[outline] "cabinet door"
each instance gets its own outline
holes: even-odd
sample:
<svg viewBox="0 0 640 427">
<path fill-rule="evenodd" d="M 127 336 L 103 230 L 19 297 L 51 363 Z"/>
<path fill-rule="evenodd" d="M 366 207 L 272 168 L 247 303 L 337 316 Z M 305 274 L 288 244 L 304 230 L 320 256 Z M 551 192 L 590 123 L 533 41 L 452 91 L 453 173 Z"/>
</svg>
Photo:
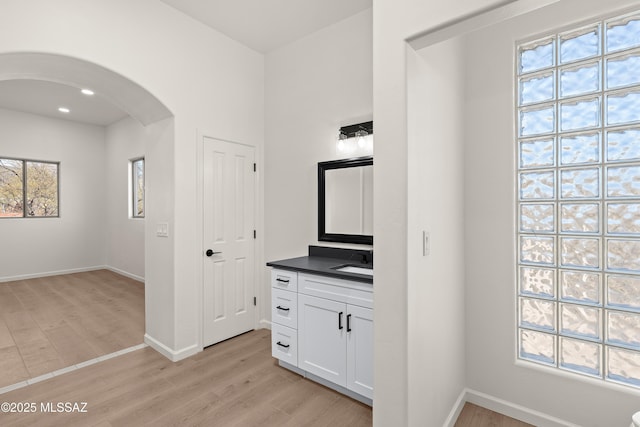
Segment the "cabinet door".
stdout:
<svg viewBox="0 0 640 427">
<path fill-rule="evenodd" d="M 299 294 L 298 299 L 298 367 L 318 376 L 342 386 L 346 386 L 346 304 L 322 298 Z"/>
<path fill-rule="evenodd" d="M 374 349 L 373 340 L 374 336 L 373 323 L 373 310 L 357 306 L 347 305 L 347 388 L 369 398 L 373 399 L 373 359 Z"/>
</svg>

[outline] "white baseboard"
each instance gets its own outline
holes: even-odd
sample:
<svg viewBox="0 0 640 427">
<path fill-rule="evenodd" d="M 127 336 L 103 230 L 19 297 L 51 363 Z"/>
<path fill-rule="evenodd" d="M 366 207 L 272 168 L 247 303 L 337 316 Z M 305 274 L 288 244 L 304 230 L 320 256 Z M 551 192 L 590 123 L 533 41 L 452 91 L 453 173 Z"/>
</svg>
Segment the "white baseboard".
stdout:
<svg viewBox="0 0 640 427">
<path fill-rule="evenodd" d="M 465 388 L 453 408 L 445 426 L 453 426 L 465 402 L 469 402 L 477 405 L 530 424 L 540 427 L 581 427 L 577 425 L 529 408 L 480 392 Z"/>
<path fill-rule="evenodd" d="M 143 283 L 145 282 L 145 278 L 125 271 L 111 266 L 105 266 L 104 268 L 111 271 L 121 275 L 132 279 Z"/>
<path fill-rule="evenodd" d="M 144 342 L 149 346 L 173 362 L 176 362 L 191 356 L 203 350 L 196 344 L 179 350 L 174 350 L 165 345 L 159 341 L 153 338 L 146 333 L 144 336 Z"/>
<path fill-rule="evenodd" d="M 263 319 L 258 322 L 260 330 L 261 329 L 267 329 L 271 330 L 271 328 L 272 322 L 265 319 Z"/>
<path fill-rule="evenodd" d="M 0 277 L 0 282 L 6 282 L 31 279 L 52 276 L 71 274 L 106 269 L 137 281 L 144 283 L 145 281 L 144 277 L 139 276 L 111 266 L 105 265 L 100 265 L 98 266 L 94 266 L 79 268 L 44 272 L 20 275 Z"/>
<path fill-rule="evenodd" d="M 451 410 L 449 415 L 445 421 L 442 427 L 454 427 L 457 420 L 466 402 L 467 388 L 463 389 Z"/>
<path fill-rule="evenodd" d="M 101 266 L 96 266 L 80 268 L 52 271 L 21 275 L 0 277 L 0 282 L 5 282 L 37 278 L 69 274 L 92 271 L 108 268 L 102 264 Z"/>
</svg>

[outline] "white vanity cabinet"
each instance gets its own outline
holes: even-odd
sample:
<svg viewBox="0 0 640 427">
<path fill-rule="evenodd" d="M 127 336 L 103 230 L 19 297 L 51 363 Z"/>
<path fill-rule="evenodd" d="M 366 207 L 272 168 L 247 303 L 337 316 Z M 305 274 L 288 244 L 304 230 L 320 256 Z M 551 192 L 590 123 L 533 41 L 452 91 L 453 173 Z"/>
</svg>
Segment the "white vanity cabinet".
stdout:
<svg viewBox="0 0 640 427">
<path fill-rule="evenodd" d="M 327 299 L 307 295 L 299 294 L 300 315 L 299 320 L 299 326 L 302 332 L 300 336 L 303 351 L 299 351 L 299 363 L 298 367 L 341 386 L 346 388 L 347 382 L 347 374 L 346 343 L 347 335 L 345 326 L 346 304 Z"/>
<path fill-rule="evenodd" d="M 299 294 L 300 313 L 299 318 L 298 367 L 369 398 L 373 398 L 373 310 L 322 298 Z"/>
<path fill-rule="evenodd" d="M 369 399 L 373 399 L 373 288 L 371 284 L 304 273 L 296 273 L 297 302 L 295 314 L 297 321 L 295 328 L 297 361 L 293 362 L 284 357 L 287 349 L 282 347 L 284 340 L 283 331 L 291 334 L 295 329 L 284 324 L 290 319 L 276 307 L 284 307 L 280 289 L 272 289 L 272 338 L 272 352 L 274 356 L 285 362 L 298 368 L 299 372 L 313 379 L 319 378 L 337 386 L 338 390 L 343 391 L 347 390 Z M 283 297 L 291 297 L 287 293 Z M 275 276 L 278 270 L 273 270 Z"/>
<path fill-rule="evenodd" d="M 367 397 L 373 400 L 373 375 L 374 369 L 373 362 L 374 348 L 373 339 L 374 335 L 373 322 L 373 310 L 369 308 L 347 305 L 347 319 L 349 323 L 349 328 L 347 338 L 347 388 Z"/>
<path fill-rule="evenodd" d="M 297 306 L 298 302 L 297 287 L 297 272 L 294 272 L 274 269 L 272 272 L 271 282 L 272 286 L 272 331 L 271 335 L 272 343 L 272 356 L 289 364 L 295 367 L 298 365 L 298 355 Z"/>
</svg>

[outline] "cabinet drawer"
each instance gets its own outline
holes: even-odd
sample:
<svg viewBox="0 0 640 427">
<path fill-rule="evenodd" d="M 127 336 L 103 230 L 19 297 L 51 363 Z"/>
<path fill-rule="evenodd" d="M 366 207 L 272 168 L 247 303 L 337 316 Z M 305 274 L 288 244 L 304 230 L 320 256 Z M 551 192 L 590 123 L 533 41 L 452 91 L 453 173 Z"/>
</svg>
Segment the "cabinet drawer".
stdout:
<svg viewBox="0 0 640 427">
<path fill-rule="evenodd" d="M 280 324 L 297 330 L 297 293 L 280 289 L 274 288 L 272 290 L 272 322 Z"/>
<path fill-rule="evenodd" d="M 297 332 L 295 329 L 275 323 L 272 323 L 271 337 L 272 343 L 272 356 L 294 366 L 298 367 L 298 351 Z"/>
<path fill-rule="evenodd" d="M 312 275 L 304 273 L 300 273 L 298 278 L 299 282 L 298 292 L 304 294 L 346 303 L 367 308 L 373 308 L 373 285 L 367 283 L 344 280 L 330 277 Z"/>
<path fill-rule="evenodd" d="M 273 288 L 283 289 L 295 292 L 296 290 L 297 292 L 298 273 L 293 271 L 273 269 L 271 277 L 271 283 Z"/>
</svg>

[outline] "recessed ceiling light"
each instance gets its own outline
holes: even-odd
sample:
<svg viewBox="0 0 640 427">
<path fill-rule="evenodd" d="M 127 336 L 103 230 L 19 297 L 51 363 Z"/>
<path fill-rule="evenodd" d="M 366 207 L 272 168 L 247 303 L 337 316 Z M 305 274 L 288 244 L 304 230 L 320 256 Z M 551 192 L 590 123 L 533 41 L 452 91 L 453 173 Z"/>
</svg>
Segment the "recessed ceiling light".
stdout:
<svg viewBox="0 0 640 427">
<path fill-rule="evenodd" d="M 82 89 L 81 92 L 85 95 L 90 96 L 94 95 L 94 91 L 93 91 L 89 89 Z"/>
<path fill-rule="evenodd" d="M 70 109 L 65 107 L 59 107 L 58 110 L 59 112 L 67 114 L 68 113 L 70 113 Z"/>
</svg>

